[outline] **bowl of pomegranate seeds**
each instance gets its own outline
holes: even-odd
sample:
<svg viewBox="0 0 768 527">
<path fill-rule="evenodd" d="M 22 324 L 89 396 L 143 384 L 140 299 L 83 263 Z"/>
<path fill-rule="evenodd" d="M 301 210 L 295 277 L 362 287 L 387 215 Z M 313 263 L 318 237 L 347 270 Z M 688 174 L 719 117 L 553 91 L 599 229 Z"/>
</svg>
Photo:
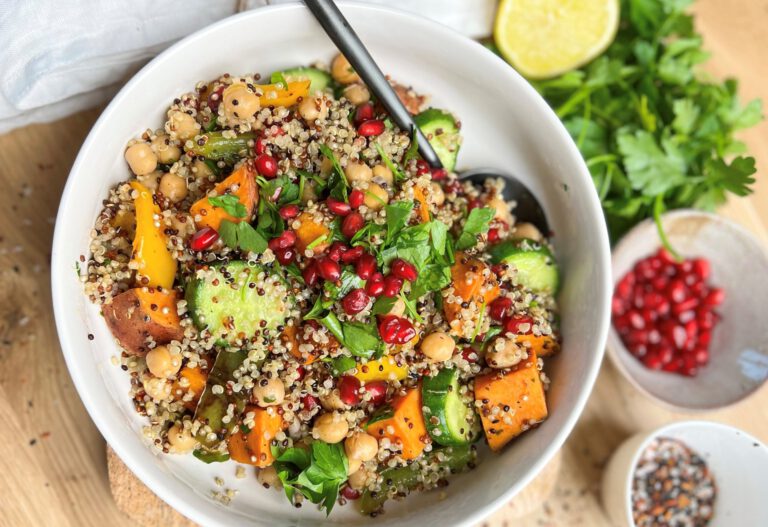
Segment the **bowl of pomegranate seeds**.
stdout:
<svg viewBox="0 0 768 527">
<path fill-rule="evenodd" d="M 768 283 L 764 279 L 768 270 L 766 251 L 751 234 L 732 222 L 716 215 L 692 210 L 680 210 L 663 215 L 662 221 L 669 248 L 665 248 L 652 219 L 638 225 L 614 248 L 613 260 L 614 291 L 612 301 L 612 327 L 608 343 L 609 354 L 617 368 L 638 388 L 650 396 L 678 409 L 687 410 L 710 410 L 736 403 L 757 390 L 768 377 L 768 331 L 762 321 L 762 302 L 768 292 Z"/>
</svg>

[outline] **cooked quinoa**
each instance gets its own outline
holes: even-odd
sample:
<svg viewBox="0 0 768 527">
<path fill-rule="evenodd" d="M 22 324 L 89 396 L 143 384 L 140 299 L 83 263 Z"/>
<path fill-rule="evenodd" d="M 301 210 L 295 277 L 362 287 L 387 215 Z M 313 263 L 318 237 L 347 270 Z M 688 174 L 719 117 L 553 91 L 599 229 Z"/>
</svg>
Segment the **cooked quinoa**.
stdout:
<svg viewBox="0 0 768 527">
<path fill-rule="evenodd" d="M 334 502 L 356 501 L 361 512 L 376 515 L 386 499 L 447 484 L 450 474 L 476 466 L 476 443 L 483 437 L 494 452 L 547 417 L 543 360 L 559 350 L 556 314 L 557 269 L 548 241 L 531 225 L 516 222 L 510 206 L 501 199 L 502 181 L 489 181 L 481 188 L 459 180 L 452 170 L 461 143 L 460 122 L 447 111 L 423 108 L 427 98 L 410 88 L 391 82 L 440 155 L 446 169 L 431 169 L 420 159 L 408 133 L 395 127 L 341 55 L 326 69 L 320 64 L 276 73 L 266 85 L 258 75 L 222 75 L 171 101 L 166 121 L 128 141 L 125 156 L 133 176 L 110 190 L 92 231 L 83 289 L 93 303 L 98 303 L 123 355 L 115 362 L 131 377 L 131 395 L 136 411 L 147 418 L 143 436 L 164 454 L 193 454 L 204 462 L 236 461 L 235 477 L 245 478 L 244 465 L 254 465 L 261 485 L 282 489 L 297 507 L 306 499 L 330 511 Z M 227 504 L 236 494 L 217 479 L 212 497 Z"/>
</svg>

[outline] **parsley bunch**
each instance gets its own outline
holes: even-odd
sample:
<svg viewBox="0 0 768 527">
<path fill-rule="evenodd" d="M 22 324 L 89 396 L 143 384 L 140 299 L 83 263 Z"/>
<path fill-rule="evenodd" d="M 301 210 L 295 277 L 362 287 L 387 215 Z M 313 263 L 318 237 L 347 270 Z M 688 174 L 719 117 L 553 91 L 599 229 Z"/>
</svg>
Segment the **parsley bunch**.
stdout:
<svg viewBox="0 0 768 527">
<path fill-rule="evenodd" d="M 702 49 L 702 39 L 694 30 L 692 17 L 684 11 L 691 0 L 622 0 L 621 26 L 614 42 L 603 55 L 584 67 L 556 78 L 533 83 L 562 120 L 584 156 L 599 194 L 612 239 L 616 240 L 632 226 L 650 216 L 658 219 L 663 210 L 690 207 L 711 210 L 724 202 L 729 192 L 741 196 L 747 195 L 754 180 L 755 160 L 743 155 L 746 146 L 733 138 L 734 131 L 756 125 L 762 118 L 761 101 L 755 100 L 742 107 L 738 101 L 736 80 L 717 82 L 707 78 L 695 68 L 709 57 Z"/>
</svg>

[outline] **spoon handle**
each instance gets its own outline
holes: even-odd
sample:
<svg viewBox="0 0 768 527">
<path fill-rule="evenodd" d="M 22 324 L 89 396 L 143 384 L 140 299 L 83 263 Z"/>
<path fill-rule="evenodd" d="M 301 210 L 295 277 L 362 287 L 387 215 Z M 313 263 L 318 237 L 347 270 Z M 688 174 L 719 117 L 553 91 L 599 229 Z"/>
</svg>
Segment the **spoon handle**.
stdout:
<svg viewBox="0 0 768 527">
<path fill-rule="evenodd" d="M 415 123 L 407 110 L 364 45 L 336 5 L 333 0 L 303 0 L 333 42 L 346 58 L 371 91 L 382 104 L 397 125 L 403 130 L 415 131 L 418 143 L 418 150 L 425 161 L 433 168 L 443 168 L 440 160 L 428 141 Z"/>
</svg>

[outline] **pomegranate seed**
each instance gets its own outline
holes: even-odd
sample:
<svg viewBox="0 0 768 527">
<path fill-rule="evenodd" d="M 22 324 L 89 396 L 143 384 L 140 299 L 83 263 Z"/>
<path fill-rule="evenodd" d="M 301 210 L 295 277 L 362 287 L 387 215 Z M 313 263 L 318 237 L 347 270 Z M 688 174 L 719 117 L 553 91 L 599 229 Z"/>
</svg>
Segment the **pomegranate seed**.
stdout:
<svg viewBox="0 0 768 527">
<path fill-rule="evenodd" d="M 664 347 L 659 347 L 658 352 L 658 356 L 660 360 L 663 365 L 669 364 L 674 358 L 675 351 L 671 347 L 667 346 L 662 346 Z"/>
<path fill-rule="evenodd" d="M 694 377 L 698 374 L 698 363 L 695 356 L 687 355 L 683 357 L 683 366 L 679 371 L 683 374 L 687 376 Z"/>
<path fill-rule="evenodd" d="M 269 154 L 263 153 L 265 154 L 258 155 L 255 160 L 255 165 L 258 172 L 264 177 L 268 179 L 276 177 L 278 170 L 277 160 Z"/>
<path fill-rule="evenodd" d="M 627 334 L 626 341 L 631 345 L 644 345 L 648 344 L 649 340 L 649 334 L 646 330 L 642 329 L 636 329 L 630 330 Z"/>
<path fill-rule="evenodd" d="M 673 280 L 669 285 L 667 291 L 667 295 L 673 302 L 678 303 L 683 302 L 687 297 L 687 289 L 683 281 L 679 280 Z"/>
<path fill-rule="evenodd" d="M 697 258 L 692 261 L 692 273 L 700 280 L 705 280 L 709 277 L 711 269 L 710 264 L 706 259 L 701 258 Z"/>
<path fill-rule="evenodd" d="M 479 361 L 479 356 L 474 349 L 470 347 L 465 347 L 462 352 L 462 358 L 470 363 L 475 363 Z"/>
<path fill-rule="evenodd" d="M 336 262 L 340 261 L 343 254 L 346 253 L 349 248 L 344 244 L 342 242 L 336 241 L 330 247 L 328 251 L 328 257 Z"/>
<path fill-rule="evenodd" d="M 383 121 L 377 119 L 373 119 L 364 122 L 359 125 L 357 129 L 358 134 L 364 137 L 373 137 L 381 135 L 385 129 L 385 125 Z"/>
<path fill-rule="evenodd" d="M 359 257 L 355 267 L 356 273 L 358 277 L 364 280 L 371 278 L 375 271 L 377 262 L 375 257 L 367 253 L 365 253 Z"/>
<path fill-rule="evenodd" d="M 658 354 L 654 352 L 646 354 L 642 359 L 643 364 L 650 369 L 657 370 L 661 369 L 662 365 L 662 362 Z"/>
<path fill-rule="evenodd" d="M 197 231 L 190 239 L 189 245 L 192 250 L 197 252 L 205 250 L 209 248 L 219 239 L 219 235 L 217 231 L 210 227 L 204 227 Z"/>
<path fill-rule="evenodd" d="M 458 196 L 465 194 L 461 184 L 458 180 L 454 180 L 445 184 L 444 188 L 445 194 L 455 194 Z"/>
<path fill-rule="evenodd" d="M 209 95 L 207 100 L 209 108 L 211 109 L 213 113 L 217 113 L 219 107 L 222 101 L 222 96 L 224 89 L 227 87 L 223 85 L 217 88 L 211 95 Z"/>
<path fill-rule="evenodd" d="M 494 264 L 492 265 L 491 266 L 491 270 L 497 277 L 501 277 L 508 268 L 507 264 Z"/>
<path fill-rule="evenodd" d="M 312 262 L 302 271 L 302 275 L 307 286 L 312 286 L 318 282 L 319 276 L 317 268 L 314 262 Z"/>
<path fill-rule="evenodd" d="M 695 359 L 697 364 L 703 366 L 709 363 L 709 351 L 705 348 L 699 348 L 694 351 L 693 355 Z"/>
<path fill-rule="evenodd" d="M 296 372 L 298 376 L 297 381 L 301 381 L 305 376 L 306 372 L 305 368 L 301 365 L 300 364 L 297 368 Z"/>
<path fill-rule="evenodd" d="M 383 404 L 386 399 L 387 389 L 388 385 L 386 381 L 380 380 L 378 381 L 371 381 L 366 383 L 362 388 L 363 392 L 370 394 L 370 403 L 376 406 Z"/>
<path fill-rule="evenodd" d="M 342 299 L 341 303 L 345 313 L 351 316 L 361 312 L 367 307 L 369 301 L 369 297 L 363 288 L 356 288 L 351 291 Z"/>
<path fill-rule="evenodd" d="M 296 256 L 296 250 L 292 247 L 287 247 L 289 248 L 280 249 L 275 252 L 276 259 L 283 265 L 288 265 L 295 260 Z"/>
<path fill-rule="evenodd" d="M 699 304 L 699 299 L 695 298 L 689 298 L 685 300 L 672 306 L 672 312 L 679 317 L 683 313 L 695 309 Z"/>
<path fill-rule="evenodd" d="M 675 325 L 671 336 L 675 346 L 679 350 L 684 350 L 687 343 L 687 334 L 684 326 Z"/>
<path fill-rule="evenodd" d="M 630 297 L 633 288 L 635 284 L 635 278 L 633 274 L 628 274 L 616 285 L 616 295 L 620 298 L 627 301 Z"/>
<path fill-rule="evenodd" d="M 698 335 L 697 343 L 701 346 L 708 347 L 711 341 L 711 331 L 707 330 L 702 330 Z"/>
<path fill-rule="evenodd" d="M 666 264 L 673 264 L 673 265 L 677 263 L 675 259 L 672 255 L 666 248 L 662 247 L 657 253 L 657 256 Z"/>
<path fill-rule="evenodd" d="M 712 288 L 704 299 L 703 303 L 708 306 L 713 306 L 713 307 L 721 305 L 725 299 L 725 293 L 723 289 L 719 288 Z"/>
<path fill-rule="evenodd" d="M 446 178 L 448 174 L 446 170 L 443 168 L 436 168 L 431 170 L 431 177 L 433 181 L 440 181 Z"/>
<path fill-rule="evenodd" d="M 353 501 L 359 499 L 361 495 L 361 493 L 359 490 L 355 489 L 348 485 L 346 485 L 341 489 L 340 493 L 345 499 Z"/>
<path fill-rule="evenodd" d="M 384 286 L 383 295 L 390 298 L 397 296 L 400 292 L 404 283 L 402 279 L 398 277 L 391 275 L 387 275 L 384 279 L 383 284 Z"/>
<path fill-rule="evenodd" d="M 410 341 L 416 336 L 416 332 L 410 321 L 404 318 L 392 315 L 384 316 L 379 324 L 379 332 L 383 341 L 388 344 L 404 344 Z"/>
<path fill-rule="evenodd" d="M 349 197 L 349 204 L 352 209 L 357 209 L 363 204 L 364 200 L 364 194 L 360 189 L 355 189 L 350 192 Z"/>
<path fill-rule="evenodd" d="M 270 240 L 268 243 L 269 248 L 274 252 L 276 252 L 281 249 L 291 247 L 295 244 L 296 240 L 296 235 L 294 231 L 287 230 L 278 236 Z"/>
<path fill-rule="evenodd" d="M 346 264 L 350 264 L 356 262 L 364 253 L 364 249 L 360 246 L 349 249 L 341 254 L 341 261 Z"/>
<path fill-rule="evenodd" d="M 470 213 L 473 209 L 482 207 L 483 205 L 482 201 L 478 198 L 473 198 L 468 201 L 467 208 Z"/>
<path fill-rule="evenodd" d="M 375 116 L 374 106 L 370 103 L 364 103 L 356 108 L 354 118 L 354 122 L 357 127 L 366 121 L 372 120 Z"/>
<path fill-rule="evenodd" d="M 498 228 L 491 228 L 490 230 L 489 228 L 487 235 L 488 243 L 494 243 L 498 242 L 500 237 Z"/>
<path fill-rule="evenodd" d="M 351 212 L 351 206 L 347 203 L 336 199 L 330 196 L 326 201 L 326 205 L 331 212 L 339 216 L 345 216 Z"/>
<path fill-rule="evenodd" d="M 431 172 L 431 168 L 427 162 L 423 159 L 419 159 L 415 161 L 416 170 L 416 174 L 421 175 L 426 174 Z"/>
<path fill-rule="evenodd" d="M 398 278 L 412 282 L 418 278 L 418 273 L 416 268 L 410 263 L 400 258 L 394 259 L 391 264 L 391 273 Z"/>
<path fill-rule="evenodd" d="M 364 225 L 365 222 L 363 217 L 360 213 L 356 212 L 352 212 L 345 217 L 342 223 L 341 227 L 341 231 L 344 236 L 351 239 Z"/>
<path fill-rule="evenodd" d="M 492 302 L 489 306 L 489 314 L 491 318 L 495 320 L 500 322 L 504 320 L 507 316 L 508 312 L 512 305 L 512 299 L 505 297 L 499 297 Z"/>
<path fill-rule="evenodd" d="M 366 293 L 372 297 L 377 298 L 381 296 L 384 292 L 385 287 L 383 281 L 369 281 L 366 285 Z"/>
<path fill-rule="evenodd" d="M 625 310 L 626 310 L 626 306 L 623 300 L 616 296 L 612 297 L 611 307 L 612 315 L 617 316 L 624 314 Z"/>
<path fill-rule="evenodd" d="M 683 364 L 681 357 L 674 357 L 672 361 L 662 366 L 662 370 L 664 371 L 678 373 Z"/>
<path fill-rule="evenodd" d="M 299 207 L 294 204 L 290 205 L 286 205 L 279 209 L 279 215 L 285 220 L 293 219 L 298 216 L 299 212 Z"/>
<path fill-rule="evenodd" d="M 505 332 L 520 335 L 528 334 L 532 333 L 533 321 L 531 317 L 524 315 L 519 315 L 507 320 L 504 324 L 504 328 Z"/>
<path fill-rule="evenodd" d="M 340 378 L 337 384 L 339 391 L 339 398 L 346 404 L 352 406 L 358 404 L 360 401 L 360 396 L 359 392 L 361 385 L 360 380 L 353 376 L 349 375 L 345 375 Z"/>
<path fill-rule="evenodd" d="M 302 407 L 305 411 L 309 411 L 318 406 L 320 401 L 312 395 L 307 394 L 301 398 L 301 403 Z"/>
<path fill-rule="evenodd" d="M 265 153 L 266 151 L 266 147 L 264 141 L 262 137 L 260 137 L 256 139 L 254 147 L 254 151 L 257 156 Z"/>
<path fill-rule="evenodd" d="M 714 326 L 717 319 L 715 314 L 711 311 L 705 308 L 699 308 L 696 313 L 696 318 L 699 325 L 701 329 L 706 330 L 711 330 Z"/>
<path fill-rule="evenodd" d="M 630 324 L 633 328 L 638 329 L 643 329 L 645 326 L 645 321 L 639 311 L 633 311 L 629 313 L 629 318 Z"/>
<path fill-rule="evenodd" d="M 659 291 L 664 291 L 667 287 L 669 283 L 669 277 L 661 275 L 654 277 L 651 281 L 651 286 L 654 290 Z"/>
<path fill-rule="evenodd" d="M 325 257 L 318 260 L 317 265 L 318 274 L 324 279 L 328 281 L 334 282 L 340 278 L 341 272 L 339 264 L 328 257 Z"/>
</svg>

